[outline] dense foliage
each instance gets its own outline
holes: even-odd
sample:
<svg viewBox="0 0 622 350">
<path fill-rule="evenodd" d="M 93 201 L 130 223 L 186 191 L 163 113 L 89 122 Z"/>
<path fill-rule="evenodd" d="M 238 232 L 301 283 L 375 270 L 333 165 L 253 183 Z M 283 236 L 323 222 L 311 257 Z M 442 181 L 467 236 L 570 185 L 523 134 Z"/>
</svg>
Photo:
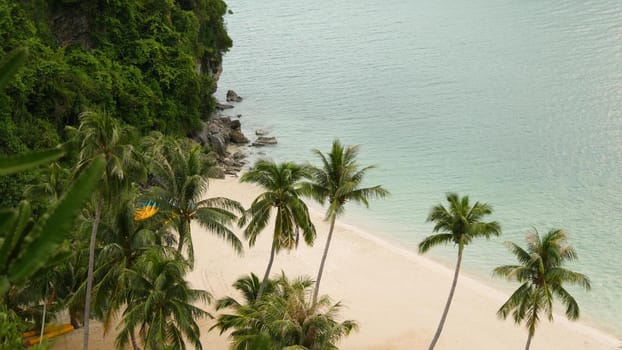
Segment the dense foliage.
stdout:
<svg viewBox="0 0 622 350">
<path fill-rule="evenodd" d="M 153 0 L 131 1 L 75 0 L 1 0 L 0 5 L 0 58 L 17 47 L 28 47 L 31 53 L 27 65 L 0 96 L 0 154 L 13 154 L 29 150 L 53 147 L 64 139 L 64 125 L 77 125 L 79 113 L 89 110 L 104 111 L 132 126 L 142 133 L 156 129 L 168 134 L 185 135 L 198 128 L 202 119 L 206 118 L 214 107 L 213 93 L 215 89 L 214 74 L 218 71 L 223 53 L 232 45 L 225 30 L 223 16 L 226 12 L 226 4 L 221 0 Z M 0 178 L 0 187 L 3 193 L 2 205 L 14 205 L 20 198 L 16 189 L 33 177 L 27 173 L 18 178 Z"/>
</svg>

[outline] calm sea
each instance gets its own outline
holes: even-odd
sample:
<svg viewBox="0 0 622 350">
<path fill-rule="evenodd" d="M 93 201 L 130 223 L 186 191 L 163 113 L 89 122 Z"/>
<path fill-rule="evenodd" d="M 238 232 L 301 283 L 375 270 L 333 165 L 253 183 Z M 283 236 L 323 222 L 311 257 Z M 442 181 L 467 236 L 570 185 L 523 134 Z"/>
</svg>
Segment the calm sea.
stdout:
<svg viewBox="0 0 622 350">
<path fill-rule="evenodd" d="M 344 220 L 411 249 L 432 230 L 425 220 L 431 206 L 444 201 L 446 193 L 453 190 L 494 206 L 493 218 L 503 225 L 503 237 L 489 241 L 481 241 L 467 248 L 464 268 L 488 281 L 492 267 L 516 262 L 501 243 L 507 239 L 523 244 L 525 231 L 535 228 L 541 232 L 560 227 L 570 232 L 570 241 L 577 249 L 581 260 L 570 267 L 591 276 L 593 292 L 574 291 L 586 321 L 622 336 L 622 2 L 618 0 L 581 1 L 571 0 L 340 0 L 290 1 L 230 0 L 227 25 L 235 47 L 227 54 L 217 96 L 222 100 L 227 89 L 234 89 L 246 99 L 227 114 L 240 114 L 247 137 L 259 128 L 268 129 L 280 144 L 265 150 L 273 160 L 313 161 L 312 148 L 328 151 L 332 140 L 338 137 L 346 144 L 361 144 L 360 163 L 379 166 L 368 175 L 369 185 L 382 184 L 394 194 L 389 199 L 373 202 L 371 210 L 349 207 Z M 434 258 L 453 265 L 454 247 L 431 251 Z"/>
</svg>

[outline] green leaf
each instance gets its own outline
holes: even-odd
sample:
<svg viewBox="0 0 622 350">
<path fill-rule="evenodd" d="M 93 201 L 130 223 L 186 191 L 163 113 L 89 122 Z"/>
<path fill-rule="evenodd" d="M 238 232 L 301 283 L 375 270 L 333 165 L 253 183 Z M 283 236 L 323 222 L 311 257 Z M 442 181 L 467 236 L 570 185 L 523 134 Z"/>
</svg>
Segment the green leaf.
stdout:
<svg viewBox="0 0 622 350">
<path fill-rule="evenodd" d="M 12 77 L 16 74 L 19 69 L 24 63 L 28 54 L 28 50 L 25 48 L 19 48 L 12 51 L 3 61 L 0 67 L 0 89 L 2 89 L 8 84 Z"/>
<path fill-rule="evenodd" d="M 54 252 L 67 236 L 67 231 L 71 229 L 74 221 L 85 204 L 90 199 L 100 180 L 105 166 L 105 161 L 102 157 L 98 157 L 87 167 L 59 201 L 57 205 L 52 208 L 47 219 L 39 223 L 32 232 L 33 240 L 24 250 L 18 259 L 9 267 L 9 279 L 16 284 L 28 278 L 46 263 L 49 258 L 54 255 Z"/>
<path fill-rule="evenodd" d="M 19 206 L 17 211 L 13 210 L 0 214 L 0 218 L 5 214 L 7 215 L 6 220 L 0 220 L 3 224 L 4 234 L 4 239 L 0 247 L 0 270 L 3 274 L 7 272 L 11 255 L 15 254 L 17 242 L 23 241 L 22 235 L 27 234 L 25 231 L 32 212 L 29 203 L 26 201 L 22 201 Z"/>
<path fill-rule="evenodd" d="M 61 157 L 65 152 L 59 148 L 57 149 L 52 149 L 27 153 L 9 157 L 4 157 L 0 158 L 0 175 L 6 175 L 29 169 L 39 165 L 48 163 Z"/>
<path fill-rule="evenodd" d="M 10 284 L 6 275 L 0 275 L 0 302 L 2 301 L 2 297 L 3 297 L 10 286 Z"/>
</svg>

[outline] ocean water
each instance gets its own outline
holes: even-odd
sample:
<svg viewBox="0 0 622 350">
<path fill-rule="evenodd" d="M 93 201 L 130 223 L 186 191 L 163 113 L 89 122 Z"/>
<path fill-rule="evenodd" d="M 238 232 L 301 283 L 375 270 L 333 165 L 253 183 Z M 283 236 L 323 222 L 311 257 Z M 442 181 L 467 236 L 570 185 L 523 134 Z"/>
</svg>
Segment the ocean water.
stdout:
<svg viewBox="0 0 622 350">
<path fill-rule="evenodd" d="M 528 1 L 490 0 L 397 0 L 285 1 L 229 0 L 232 13 L 225 19 L 235 46 L 226 55 L 217 95 L 223 102 L 226 89 L 233 89 L 246 99 L 226 114 L 240 114 L 244 132 L 252 138 L 255 129 L 266 129 L 279 140 L 277 147 L 250 150 L 254 157 L 267 156 L 275 160 L 315 161 L 311 148 L 328 151 L 334 137 L 346 144 L 361 144 L 360 163 L 379 166 L 368 175 L 367 185 L 382 184 L 393 193 L 390 198 L 371 202 L 371 209 L 348 207 L 344 220 L 405 247 L 415 249 L 418 242 L 431 233 L 432 225 L 424 222 L 431 207 L 444 201 L 446 192 L 454 191 L 494 206 L 493 219 L 502 223 L 503 236 L 489 241 L 478 241 L 466 248 L 464 269 L 489 281 L 493 267 L 516 262 L 501 243 L 508 240 L 523 244 L 526 230 L 566 229 L 581 259 L 570 267 L 589 275 L 594 289 L 589 293 L 573 290 L 583 310 L 582 320 L 622 337 L 622 111 L 622 3 L 618 0 L 581 1 L 571 0 Z M 430 256 L 452 266 L 456 252 L 454 246 L 430 251 Z"/>
</svg>

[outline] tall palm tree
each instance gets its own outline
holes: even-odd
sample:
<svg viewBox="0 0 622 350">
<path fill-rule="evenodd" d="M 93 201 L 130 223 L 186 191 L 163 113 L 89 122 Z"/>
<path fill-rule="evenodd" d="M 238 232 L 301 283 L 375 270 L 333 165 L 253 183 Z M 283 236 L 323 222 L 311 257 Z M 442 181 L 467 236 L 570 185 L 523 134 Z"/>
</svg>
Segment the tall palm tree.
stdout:
<svg viewBox="0 0 622 350">
<path fill-rule="evenodd" d="M 135 193 L 129 193 L 125 196 L 120 196 L 120 205 L 106 211 L 106 215 L 100 226 L 100 236 L 101 248 L 98 254 L 94 275 L 96 283 L 94 287 L 95 309 L 96 314 L 104 319 L 104 331 L 107 331 L 111 321 L 122 307 L 129 304 L 126 291 L 131 289 L 128 271 L 132 271 L 142 255 L 152 249 L 167 249 L 156 246 L 157 240 L 155 226 L 161 224 L 158 220 L 134 221 L 135 205 Z M 130 336 L 133 348 L 138 349 L 135 333 L 131 332 Z"/>
<path fill-rule="evenodd" d="M 160 134 L 156 133 L 147 138 L 145 146 L 149 149 L 150 169 L 155 185 L 150 190 L 149 196 L 159 204 L 162 210 L 169 218 L 178 236 L 178 242 L 177 249 L 180 254 L 186 246 L 189 262 L 193 265 L 194 257 L 190 225 L 192 221 L 197 221 L 202 227 L 226 240 L 237 252 L 241 252 L 242 244 L 230 227 L 237 219 L 237 214 L 242 214 L 244 209 L 239 202 L 224 197 L 202 198 L 208 189 L 208 177 L 213 171 L 213 165 L 206 157 L 199 146 L 184 144 L 184 141 L 165 137 Z"/>
<path fill-rule="evenodd" d="M 190 267 L 189 263 L 177 255 L 173 256 L 154 249 L 142 254 L 134 269 L 128 271 L 131 282 L 127 291 L 128 304 L 123 314 L 115 344 L 118 349 L 123 349 L 131 339 L 131 334 L 137 329 L 140 338 L 146 349 L 154 350 L 175 349 L 186 349 L 185 341 L 189 342 L 197 349 L 202 349 L 200 338 L 200 330 L 196 320 L 200 318 L 211 317 L 207 312 L 193 305 L 194 302 L 210 302 L 211 296 L 207 291 L 191 289 L 185 279 L 185 274 Z"/>
<path fill-rule="evenodd" d="M 579 316 L 579 306 L 575 299 L 562 285 L 567 284 L 573 284 L 578 285 L 589 291 L 591 287 L 589 278 L 583 274 L 572 271 L 562 267 L 564 263 L 578 259 L 573 247 L 567 244 L 567 235 L 565 231 L 558 229 L 553 229 L 541 238 L 536 229 L 526 235 L 527 245 L 526 250 L 511 242 L 507 243 L 509 249 L 516 257 L 521 265 L 506 265 L 495 268 L 492 274 L 522 283 L 521 285 L 498 310 L 498 315 L 504 319 L 511 313 L 516 323 L 524 321 L 529 332 L 525 349 L 529 349 L 537 325 L 540 319 L 540 313 L 544 312 L 549 320 L 553 321 L 553 300 L 556 296 L 566 307 L 566 315 L 569 320 L 576 320 Z"/>
<path fill-rule="evenodd" d="M 356 160 L 359 150 L 359 145 L 345 146 L 337 139 L 333 141 L 331 152 L 324 154 L 316 149 L 312 151 L 320 158 L 323 165 L 319 168 L 311 168 L 313 181 L 304 184 L 304 193 L 314 198 L 322 205 L 328 200 L 329 205 L 326 212 L 325 219 L 330 221 L 330 226 L 313 293 L 313 306 L 317 301 L 321 280 L 333 233 L 336 219 L 345 212 L 345 205 L 349 200 L 369 206 L 369 199 L 386 197 L 390 193 L 379 185 L 371 187 L 361 187 L 364 177 L 368 170 L 375 168 L 375 166 L 360 167 Z"/>
<path fill-rule="evenodd" d="M 467 196 L 460 198 L 458 194 L 452 193 L 447 194 L 448 208 L 440 204 L 432 208 L 427 219 L 428 222 L 435 222 L 433 232 L 441 232 L 427 237 L 418 245 L 419 253 L 423 254 L 433 247 L 438 245 L 452 243 L 458 246 L 458 256 L 452 284 L 448 298 L 440 321 L 434 336 L 429 346 L 429 350 L 434 349 L 444 326 L 456 287 L 465 246 L 471 243 L 474 238 L 483 237 L 488 238 L 500 235 L 501 231 L 500 225 L 496 221 L 487 222 L 481 221 L 485 216 L 492 213 L 492 207 L 485 203 L 476 202 L 471 206 L 469 202 L 469 197 Z"/>
<path fill-rule="evenodd" d="M 278 278 L 269 282 L 270 291 L 267 287 L 263 298 L 259 300 L 254 299 L 258 280 L 252 273 L 250 277 L 242 277 L 234 285 L 242 294 L 246 301 L 239 302 L 229 297 L 219 300 L 217 304 L 217 309 L 230 308 L 232 313 L 219 315 L 216 324 L 211 328 L 218 328 L 222 333 L 228 330 L 232 330 L 231 336 L 232 342 L 231 349 L 238 350 L 247 350 L 259 348 L 269 350 L 292 349 L 303 349 L 314 350 L 337 349 L 336 343 L 358 327 L 356 322 L 349 320 L 337 322 L 339 312 L 342 307 L 340 303 L 332 303 L 328 296 L 322 296 L 315 307 L 307 298 L 313 287 L 313 281 L 308 278 L 301 277 L 291 281 L 283 274 Z"/>
<path fill-rule="evenodd" d="M 143 173 L 139 160 L 139 156 L 129 142 L 129 129 L 120 125 L 119 121 L 108 114 L 104 113 L 85 112 L 80 115 L 80 124 L 77 130 L 69 127 L 67 131 L 74 135 L 80 146 L 79 159 L 77 169 L 78 173 L 95 158 L 103 156 L 106 162 L 106 166 L 96 198 L 94 208 L 95 215 L 92 222 L 89 249 L 89 260 L 87 273 L 84 315 L 84 329 L 83 350 L 88 349 L 89 323 L 95 249 L 97 232 L 101 218 L 101 213 L 105 204 L 112 205 L 114 195 L 126 188 L 130 182 L 129 174 L 136 176 Z"/>
<path fill-rule="evenodd" d="M 266 286 L 275 256 L 282 249 L 290 250 L 296 247 L 296 238 L 297 228 L 301 229 L 304 240 L 309 245 L 313 244 L 316 234 L 315 228 L 309 217 L 308 207 L 301 198 L 301 181 L 309 178 L 308 168 L 292 162 L 284 162 L 279 164 L 266 160 L 259 160 L 253 167 L 241 177 L 240 181 L 257 184 L 265 190 L 252 202 L 251 206 L 240 219 L 239 225 L 243 226 L 248 223 L 244 231 L 244 236 L 248 239 L 250 248 L 254 245 L 259 234 L 267 225 L 273 208 L 275 212 L 275 222 L 269 261 L 256 299 L 260 299 Z"/>
</svg>

